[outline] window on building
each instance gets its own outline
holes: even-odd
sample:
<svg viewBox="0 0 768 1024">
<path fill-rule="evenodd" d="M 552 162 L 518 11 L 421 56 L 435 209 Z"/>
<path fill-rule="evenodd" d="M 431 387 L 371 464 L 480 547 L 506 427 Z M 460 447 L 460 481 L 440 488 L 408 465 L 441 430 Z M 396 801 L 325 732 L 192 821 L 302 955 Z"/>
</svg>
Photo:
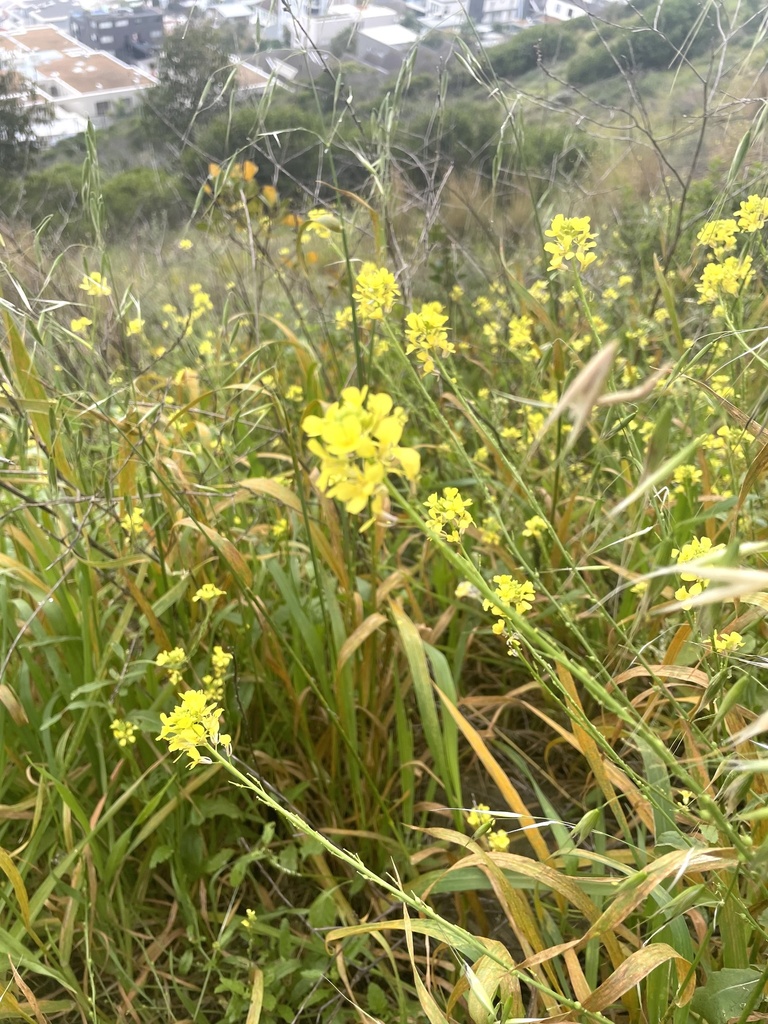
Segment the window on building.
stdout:
<svg viewBox="0 0 768 1024">
<path fill-rule="evenodd" d="M 104 116 L 108 113 L 110 104 L 109 101 L 100 101 L 96 103 L 96 116 Z"/>
<path fill-rule="evenodd" d="M 102 35 L 100 38 L 100 42 L 103 44 L 114 43 L 114 35 Z"/>
<path fill-rule="evenodd" d="M 163 30 L 153 30 L 149 32 L 150 38 L 163 38 Z"/>
<path fill-rule="evenodd" d="M 114 26 L 112 21 L 103 21 L 99 23 L 99 29 L 110 29 Z"/>
<path fill-rule="evenodd" d="M 115 27 L 119 28 L 126 27 L 130 24 L 128 19 L 122 19 L 115 22 Z"/>
<path fill-rule="evenodd" d="M 572 8 L 569 8 L 568 11 L 568 18 L 572 18 L 574 13 Z"/>
</svg>

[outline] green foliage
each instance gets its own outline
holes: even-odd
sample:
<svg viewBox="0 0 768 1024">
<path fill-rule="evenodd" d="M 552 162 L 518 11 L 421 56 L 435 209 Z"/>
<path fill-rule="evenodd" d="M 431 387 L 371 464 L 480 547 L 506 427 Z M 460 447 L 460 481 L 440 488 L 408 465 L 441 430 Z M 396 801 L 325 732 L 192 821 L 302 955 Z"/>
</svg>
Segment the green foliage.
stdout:
<svg viewBox="0 0 768 1024">
<path fill-rule="evenodd" d="M 649 7 L 637 14 L 631 7 L 621 20 L 625 23 L 632 19 L 629 25 L 614 24 L 606 31 L 600 30 L 585 41 L 580 52 L 569 61 L 566 73 L 569 82 L 580 85 L 592 83 L 622 72 L 631 73 L 645 70 L 676 67 L 706 52 L 720 39 L 716 16 L 710 6 L 700 7 L 683 0 L 671 0 L 656 11 Z"/>
<path fill-rule="evenodd" d="M 522 76 L 537 67 L 539 63 L 549 64 L 566 59 L 573 54 L 578 44 L 573 25 L 563 26 L 550 25 L 530 27 L 515 35 L 508 41 L 490 49 L 486 53 L 488 61 L 496 75 L 503 78 L 510 78 Z"/>
<path fill-rule="evenodd" d="M 227 109 L 234 90 L 234 70 L 230 64 L 228 49 L 212 27 L 193 22 L 165 36 L 163 54 L 159 61 L 157 72 L 158 85 L 147 93 L 143 106 L 143 119 L 147 130 L 153 138 L 175 148 L 182 148 L 194 127 L 202 125 Z"/>
<path fill-rule="evenodd" d="M 50 121 L 52 114 L 47 105 L 36 101 L 35 88 L 13 69 L 8 67 L 0 60 L 0 172 L 7 174 L 28 169 L 32 157 L 39 148 L 35 128 Z"/>
</svg>

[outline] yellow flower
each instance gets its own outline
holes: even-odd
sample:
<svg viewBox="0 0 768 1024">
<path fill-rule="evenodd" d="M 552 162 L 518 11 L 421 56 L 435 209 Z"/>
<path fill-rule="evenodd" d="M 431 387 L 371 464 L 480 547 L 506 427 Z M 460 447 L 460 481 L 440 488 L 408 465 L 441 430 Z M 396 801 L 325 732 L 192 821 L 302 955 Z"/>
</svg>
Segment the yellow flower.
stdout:
<svg viewBox="0 0 768 1024">
<path fill-rule="evenodd" d="M 491 850 L 498 852 L 506 852 L 510 845 L 509 835 L 504 830 L 498 830 L 488 833 L 487 838 L 488 844 Z"/>
<path fill-rule="evenodd" d="M 114 719 L 110 726 L 114 738 L 120 747 L 135 744 L 136 740 L 135 734 L 136 728 L 134 724 L 125 720 L 119 719 Z"/>
<path fill-rule="evenodd" d="M 492 824 L 496 821 L 489 812 L 490 810 L 489 806 L 484 804 L 476 804 L 467 816 L 467 824 L 472 828 L 476 829 L 486 824 Z"/>
<path fill-rule="evenodd" d="M 186 654 L 183 648 L 177 647 L 171 650 L 159 652 L 155 660 L 155 664 L 159 667 L 177 668 L 183 664 L 186 660 Z"/>
<path fill-rule="evenodd" d="M 205 749 L 222 745 L 226 747 L 231 744 L 231 737 L 220 733 L 219 722 L 222 711 L 215 703 L 211 702 L 205 693 L 197 690 L 190 690 L 180 694 L 180 702 L 169 715 L 161 714 L 162 729 L 157 739 L 168 741 L 170 751 L 184 753 L 190 760 L 190 767 L 202 763 L 211 763 L 211 759 L 201 754 L 200 748 Z"/>
<path fill-rule="evenodd" d="M 391 309 L 394 303 L 400 297 L 400 290 L 397 285 L 393 274 L 385 268 L 380 268 L 370 262 L 364 262 L 357 277 L 353 296 L 357 305 L 358 315 L 364 320 L 381 320 Z"/>
<path fill-rule="evenodd" d="M 189 239 L 185 238 L 178 241 L 178 249 L 186 251 L 193 249 L 193 242 Z"/>
<path fill-rule="evenodd" d="M 734 215 L 738 220 L 738 225 L 741 230 L 747 233 L 753 233 L 763 228 L 768 215 L 768 197 L 761 197 L 756 194 L 749 196 L 747 200 L 740 203 L 740 208 Z"/>
<path fill-rule="evenodd" d="M 541 517 L 537 515 L 525 521 L 525 528 L 522 532 L 522 536 L 532 538 L 540 538 L 547 529 L 549 524 Z"/>
<path fill-rule="evenodd" d="M 411 312 L 405 317 L 407 329 L 405 333 L 409 343 L 405 354 L 416 352 L 416 359 L 422 363 L 422 371 L 424 375 L 434 372 L 435 368 L 433 353 L 437 350 L 443 359 L 456 351 L 454 344 L 448 340 L 447 330 L 444 326 L 448 321 L 448 316 L 444 314 L 442 305 L 437 302 L 424 303 L 419 313 Z"/>
<path fill-rule="evenodd" d="M 220 596 L 224 596 L 227 592 L 210 583 L 206 583 L 196 591 L 192 599 L 194 602 L 203 601 L 207 602 L 215 599 Z"/>
<path fill-rule="evenodd" d="M 120 521 L 122 529 L 130 536 L 137 536 L 142 533 L 144 525 L 143 508 L 136 507 L 132 509 L 130 513 L 126 513 Z"/>
<path fill-rule="evenodd" d="M 335 325 L 337 330 L 344 331 L 350 328 L 353 323 L 353 311 L 351 306 L 347 306 L 342 310 L 336 311 L 335 316 Z"/>
<path fill-rule="evenodd" d="M 675 558 L 679 566 L 715 553 L 724 549 L 724 544 L 713 545 L 711 540 L 706 536 L 702 538 L 694 537 L 691 541 L 683 545 L 681 549 L 674 549 L 671 556 Z M 680 573 L 683 582 L 693 584 L 689 587 L 683 586 L 675 590 L 675 598 L 682 603 L 684 608 L 689 606 L 690 599 L 702 593 L 709 584 L 709 579 L 689 570 L 685 570 Z"/>
<path fill-rule="evenodd" d="M 694 465 L 686 464 L 676 468 L 673 474 L 674 481 L 677 485 L 674 492 L 684 494 L 689 489 L 700 483 L 703 475 L 701 470 Z"/>
<path fill-rule="evenodd" d="M 86 316 L 70 320 L 70 330 L 75 333 L 80 333 L 86 330 L 90 326 L 92 325 L 93 321 Z"/>
<path fill-rule="evenodd" d="M 478 598 L 481 594 L 471 582 L 464 580 L 457 585 L 454 592 L 455 597 L 460 599 L 467 598 Z"/>
<path fill-rule="evenodd" d="M 126 335 L 130 337 L 141 333 L 144 325 L 144 320 L 139 317 L 128 320 L 126 327 Z"/>
<path fill-rule="evenodd" d="M 278 538 L 289 532 L 289 524 L 287 518 L 281 517 L 270 527 L 270 532 L 273 537 Z"/>
<path fill-rule="evenodd" d="M 308 448 L 321 462 L 317 485 L 320 491 L 342 502 L 351 514 L 359 513 L 370 503 L 374 518 L 382 511 L 386 490 L 384 482 L 387 475 L 395 474 L 414 481 L 420 470 L 420 456 L 416 450 L 399 446 L 407 416 L 401 407 L 394 407 L 392 398 L 384 393 L 369 393 L 368 388 L 348 387 L 341 392 L 341 401 L 332 403 L 322 416 L 310 415 L 303 420 L 302 428 L 309 437 Z"/>
<path fill-rule="evenodd" d="M 106 280 L 97 270 L 84 276 L 78 288 L 85 291 L 88 295 L 96 297 L 107 297 L 111 295 L 111 289 Z"/>
<path fill-rule="evenodd" d="M 451 289 L 450 294 L 449 292 L 451 301 L 455 302 L 459 302 L 463 298 L 464 294 L 464 289 L 458 284 L 454 284 Z"/>
<path fill-rule="evenodd" d="M 518 581 L 508 574 L 493 576 L 493 582 L 498 585 L 493 589 L 496 597 L 506 605 L 512 608 L 518 615 L 522 615 L 532 608 L 532 603 L 535 599 L 535 592 L 532 584 L 528 581 Z M 497 619 L 492 628 L 494 633 L 509 637 L 507 613 L 488 598 L 483 600 L 483 609 L 492 613 Z"/>
<path fill-rule="evenodd" d="M 299 385 L 290 385 L 286 390 L 285 394 L 286 400 L 299 403 L 303 402 L 304 396 L 303 388 Z"/>
<path fill-rule="evenodd" d="M 307 233 L 314 233 L 318 239 L 325 240 L 331 238 L 331 226 L 338 230 L 338 217 L 321 208 L 316 208 L 309 211 L 307 215 L 308 221 L 304 230 Z"/>
<path fill-rule="evenodd" d="M 736 651 L 744 646 L 744 638 L 737 632 L 733 631 L 729 633 L 720 634 L 715 630 L 712 641 L 714 650 L 718 653 L 728 653 Z"/>
<path fill-rule="evenodd" d="M 428 499 L 424 504 L 428 511 L 427 530 L 434 535 L 455 543 L 460 542 L 462 535 L 473 522 L 473 518 L 467 510 L 472 503 L 472 499 L 463 499 L 456 487 L 445 487 L 443 491 L 443 496 L 439 498 L 436 492 L 430 495 Z"/>
<path fill-rule="evenodd" d="M 544 245 L 544 250 L 552 255 L 548 270 L 552 271 L 562 268 L 564 261 L 576 259 L 582 272 L 596 259 L 596 254 L 589 251 L 594 248 L 596 235 L 590 231 L 590 217 L 565 218 L 561 213 L 554 217 L 549 229 L 544 232 L 546 236 L 555 240 Z"/>
<path fill-rule="evenodd" d="M 704 268 L 700 281 L 696 286 L 696 290 L 700 293 L 699 305 L 706 302 L 719 302 L 726 295 L 737 296 L 743 287 L 747 285 L 755 274 L 752 269 L 752 257 L 748 255 L 741 260 L 736 257 L 729 257 L 722 263 L 710 263 Z"/>
<path fill-rule="evenodd" d="M 710 246 L 717 257 L 728 251 L 735 249 L 737 225 L 735 219 L 722 219 L 706 223 L 699 232 L 697 236 L 698 244 Z"/>
</svg>

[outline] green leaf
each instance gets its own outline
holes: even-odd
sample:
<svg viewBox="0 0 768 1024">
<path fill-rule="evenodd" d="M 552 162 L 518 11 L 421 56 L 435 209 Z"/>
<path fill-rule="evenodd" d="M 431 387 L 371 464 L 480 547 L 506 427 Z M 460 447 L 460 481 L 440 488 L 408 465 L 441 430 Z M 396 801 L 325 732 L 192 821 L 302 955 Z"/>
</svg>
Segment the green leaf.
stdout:
<svg viewBox="0 0 768 1024">
<path fill-rule="evenodd" d="M 750 998 L 755 986 L 762 983 L 762 973 L 754 968 L 724 968 L 711 974 L 705 985 L 698 988 L 691 1001 L 691 1009 L 709 1024 L 726 1024 L 734 1018 L 738 1018 Z"/>
</svg>

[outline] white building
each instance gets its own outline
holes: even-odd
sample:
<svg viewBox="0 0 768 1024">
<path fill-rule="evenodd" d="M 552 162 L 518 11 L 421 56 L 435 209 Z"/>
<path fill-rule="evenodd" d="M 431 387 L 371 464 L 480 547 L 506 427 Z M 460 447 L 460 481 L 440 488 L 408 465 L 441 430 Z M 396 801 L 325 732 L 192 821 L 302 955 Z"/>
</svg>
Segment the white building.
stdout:
<svg viewBox="0 0 768 1024">
<path fill-rule="evenodd" d="M 37 94 L 51 105 L 56 116 L 49 132 L 42 126 L 40 136 L 55 139 L 84 129 L 86 119 L 90 119 L 98 127 L 106 125 L 120 112 L 129 110 L 139 104 L 143 93 L 157 83 L 153 76 L 104 52 L 91 50 L 65 33 L 50 26 L 42 26 L 9 33 L 0 33 L 0 57 L 10 61 L 15 70 L 34 85 Z"/>
<path fill-rule="evenodd" d="M 360 7 L 348 2 L 332 3 L 328 0 L 296 0 L 286 5 L 280 4 L 280 30 L 287 30 L 290 46 L 306 49 L 310 42 L 318 47 L 326 46 L 339 34 L 347 31 L 351 34 L 358 30 L 399 24 L 399 15 L 395 10 L 373 3 Z"/>
</svg>

